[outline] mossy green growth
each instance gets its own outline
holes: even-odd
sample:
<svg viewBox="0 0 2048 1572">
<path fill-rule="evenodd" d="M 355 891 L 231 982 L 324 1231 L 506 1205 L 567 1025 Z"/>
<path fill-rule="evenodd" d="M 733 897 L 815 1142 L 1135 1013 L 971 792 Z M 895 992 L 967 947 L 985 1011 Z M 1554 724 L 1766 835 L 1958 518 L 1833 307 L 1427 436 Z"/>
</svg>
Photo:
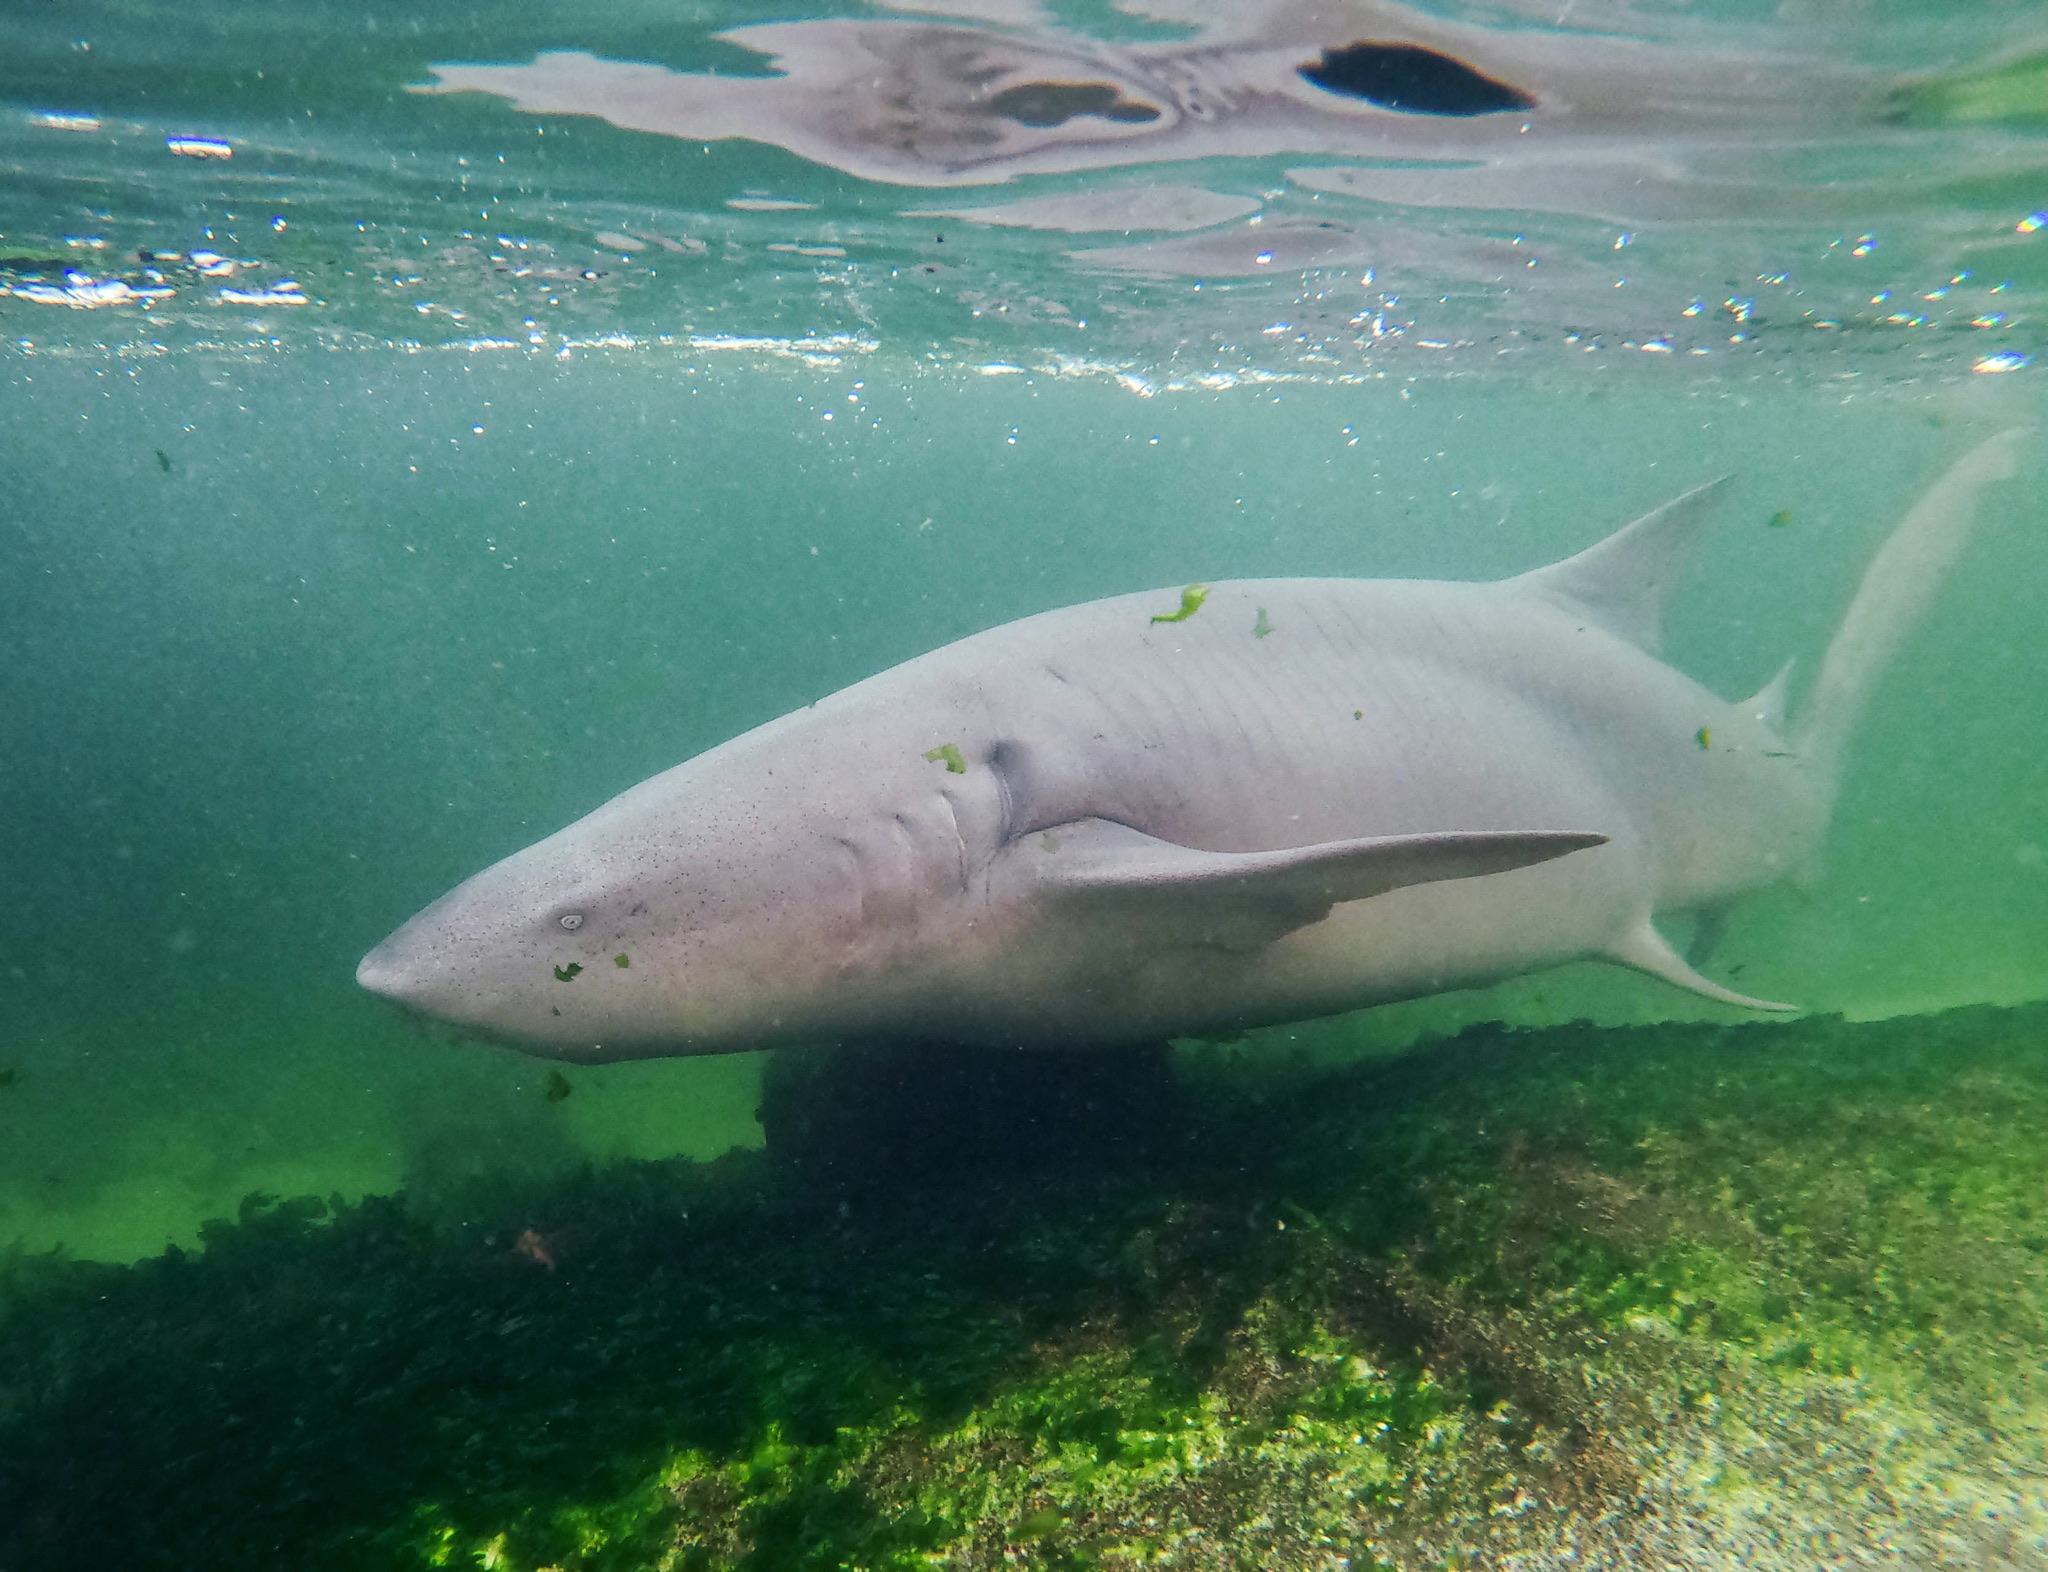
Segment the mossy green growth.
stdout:
<svg viewBox="0 0 2048 1572">
<path fill-rule="evenodd" d="M 1474 1032 L 1366 1066 L 1318 1072 L 1230 1050 L 1041 1057 L 910 1050 L 783 1059 L 763 1105 L 768 1151 L 705 1164 L 625 1164 L 540 1186 L 509 1177 L 461 1194 L 338 1205 L 252 1196 L 235 1222 L 208 1225 L 204 1251 L 118 1268 L 15 1253 L 0 1275 L 0 1566 L 273 1566 L 396 1569 L 1228 1568 L 1883 1564 L 2035 1566 L 2048 1552 L 2048 1163 L 2048 1007 L 1880 1022 Z"/>
<path fill-rule="evenodd" d="M 1917 125 L 1968 125 L 2003 124 L 2022 126 L 2048 124 L 2048 52 L 2038 52 L 1982 69 L 1949 73 L 1908 83 L 1893 91 L 1890 103 L 1891 118 Z"/>
</svg>

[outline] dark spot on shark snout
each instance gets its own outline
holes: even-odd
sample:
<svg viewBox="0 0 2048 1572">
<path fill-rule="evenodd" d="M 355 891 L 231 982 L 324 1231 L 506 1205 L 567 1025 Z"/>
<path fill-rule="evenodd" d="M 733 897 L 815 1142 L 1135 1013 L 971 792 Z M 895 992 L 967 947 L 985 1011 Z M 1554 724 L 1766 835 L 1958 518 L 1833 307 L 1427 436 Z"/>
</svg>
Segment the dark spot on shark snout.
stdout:
<svg viewBox="0 0 2048 1572">
<path fill-rule="evenodd" d="M 1115 85 L 1105 83 L 1024 82 L 992 95 L 988 107 L 997 115 L 1038 130 L 1056 127 L 1075 117 L 1088 115 L 1119 123 L 1144 123 L 1159 119 L 1159 109 L 1127 99 Z"/>
<path fill-rule="evenodd" d="M 1487 76 L 1453 57 L 1417 45 L 1362 42 L 1325 50 L 1318 59 L 1296 68 L 1303 79 L 1326 91 L 1399 112 L 1450 117 L 1464 117 L 1533 109 L 1537 100 L 1509 85 Z"/>
</svg>

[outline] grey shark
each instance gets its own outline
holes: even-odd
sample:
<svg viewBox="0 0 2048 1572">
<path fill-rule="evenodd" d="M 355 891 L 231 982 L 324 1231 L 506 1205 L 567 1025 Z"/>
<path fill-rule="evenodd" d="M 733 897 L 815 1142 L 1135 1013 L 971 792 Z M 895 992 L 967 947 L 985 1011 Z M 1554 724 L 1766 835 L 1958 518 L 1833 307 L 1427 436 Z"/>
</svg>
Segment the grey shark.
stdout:
<svg viewBox="0 0 2048 1572">
<path fill-rule="evenodd" d="M 1723 1003 L 1782 1010 L 1709 981 L 1658 932 L 1659 913 L 1719 914 L 1743 894 L 1812 868 L 1825 832 L 1849 730 L 1966 538 L 1982 488 L 2013 473 L 2017 431 L 1967 453 L 1911 508 L 1869 568 L 1792 725 L 1783 721 L 1783 678 L 1749 700 L 1727 703 L 1657 658 L 1660 606 L 1714 503 L 1719 482 L 1688 493 L 1569 560 L 1498 583 L 1305 579 L 1239 581 L 1117 597 L 1036 615 L 971 636 L 860 682 L 641 783 L 565 829 L 481 872 L 421 912 L 362 960 L 359 982 L 418 1011 L 556 1057 L 593 1061 L 892 1036 L 985 1045 L 1106 1045 L 1221 1033 L 1495 981 L 1572 961 L 1612 960 Z"/>
</svg>

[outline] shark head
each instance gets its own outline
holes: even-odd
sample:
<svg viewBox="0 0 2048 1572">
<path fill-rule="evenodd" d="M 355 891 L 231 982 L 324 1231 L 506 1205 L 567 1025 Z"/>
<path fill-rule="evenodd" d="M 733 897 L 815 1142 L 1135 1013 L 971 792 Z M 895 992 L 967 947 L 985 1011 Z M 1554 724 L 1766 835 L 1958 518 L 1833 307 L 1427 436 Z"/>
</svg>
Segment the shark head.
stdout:
<svg viewBox="0 0 2048 1572">
<path fill-rule="evenodd" d="M 579 821 L 478 873 L 414 916 L 360 961 L 357 982 L 417 1013 L 542 1054 L 584 1060 L 729 1051 L 860 1034 L 885 1017 L 918 978 L 917 957 L 939 966 L 949 951 L 934 935 L 968 928 L 966 870 L 992 853 L 997 830 L 972 789 L 945 791 L 949 771 L 904 746 L 878 762 L 826 725 L 775 722 L 638 785 Z"/>
</svg>

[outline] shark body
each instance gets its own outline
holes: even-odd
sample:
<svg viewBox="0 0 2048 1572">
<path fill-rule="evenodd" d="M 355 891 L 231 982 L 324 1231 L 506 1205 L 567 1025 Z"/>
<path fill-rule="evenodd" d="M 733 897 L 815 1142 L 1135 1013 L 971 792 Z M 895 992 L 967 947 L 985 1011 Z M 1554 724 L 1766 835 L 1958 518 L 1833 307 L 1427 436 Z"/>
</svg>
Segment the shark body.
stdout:
<svg viewBox="0 0 2048 1572">
<path fill-rule="evenodd" d="M 1330 579 L 1250 580 L 1112 598 L 1044 613 L 977 634 L 869 678 L 643 782 L 572 825 L 478 874 L 413 918 L 362 960 L 358 981 L 417 1010 L 556 1057 L 598 1061 L 889 1036 L 996 1045 L 1109 1044 L 1222 1033 L 1489 982 L 1581 959 L 1614 960 L 1723 1002 L 1778 1010 L 1704 978 L 1657 931 L 1659 912 L 1718 913 L 1746 893 L 1812 866 L 1826 829 L 1844 742 L 1884 667 L 1921 615 L 1966 535 L 1980 489 L 2012 472 L 2013 432 L 1964 456 L 1908 513 L 1868 571 L 1793 727 L 1783 723 L 1783 678 L 1745 702 L 1727 703 L 1656 657 L 1659 611 L 1719 486 L 1694 490 L 1564 563 L 1497 583 Z"/>
</svg>

